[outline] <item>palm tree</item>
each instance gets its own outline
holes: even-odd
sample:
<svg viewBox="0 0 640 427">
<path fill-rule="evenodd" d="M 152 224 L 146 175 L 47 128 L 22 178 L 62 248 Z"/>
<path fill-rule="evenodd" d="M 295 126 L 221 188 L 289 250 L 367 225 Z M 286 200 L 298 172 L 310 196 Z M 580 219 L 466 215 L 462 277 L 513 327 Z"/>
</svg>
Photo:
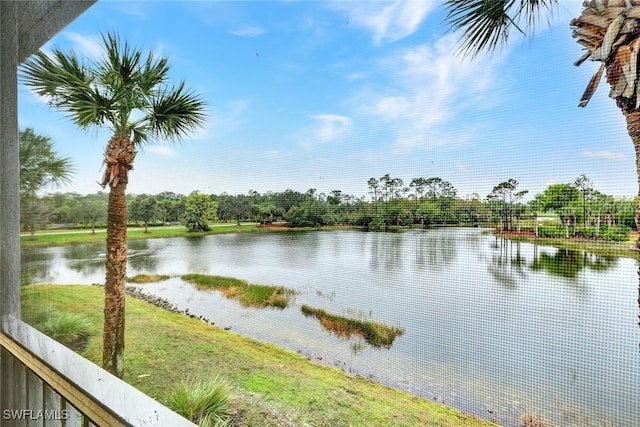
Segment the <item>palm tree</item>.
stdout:
<svg viewBox="0 0 640 427">
<path fill-rule="evenodd" d="M 53 149 L 53 144 L 50 138 L 36 134 L 33 129 L 28 128 L 19 132 L 20 187 L 20 194 L 26 196 L 35 194 L 42 189 L 51 184 L 57 184 L 68 183 L 73 173 L 73 168 L 71 160 L 67 157 L 60 157 Z"/>
<path fill-rule="evenodd" d="M 53 144 L 50 138 L 36 134 L 33 129 L 28 128 L 19 132 L 20 189 L 21 219 L 24 229 L 29 229 L 33 234 L 36 222 L 47 216 L 47 211 L 42 209 L 43 205 L 42 200 L 37 200 L 37 193 L 48 186 L 68 183 L 74 171 L 71 160 L 66 157 L 60 157 L 53 149 Z"/>
<path fill-rule="evenodd" d="M 50 55 L 39 50 L 23 64 L 20 74 L 23 81 L 39 95 L 49 99 L 50 105 L 68 114 L 75 124 L 84 129 L 94 126 L 106 127 L 113 133 L 106 145 L 103 163 L 105 170 L 101 185 L 110 189 L 108 202 L 107 225 L 103 368 L 120 377 L 123 373 L 126 269 L 127 260 L 126 233 L 127 217 L 125 191 L 138 147 L 160 139 L 179 140 L 205 123 L 205 102 L 192 91 L 185 89 L 184 81 L 173 87 L 167 83 L 169 67 L 166 57 L 158 59 L 151 53 L 145 55 L 112 33 L 102 34 L 103 56 L 94 62 L 80 60 L 74 52 L 66 53 L 56 49 Z"/>
<path fill-rule="evenodd" d="M 627 122 L 627 129 L 635 148 L 637 171 L 640 185 L 640 84 L 638 73 L 640 45 L 640 0 L 592 0 L 584 2 L 584 8 L 579 16 L 570 22 L 574 39 L 587 50 L 573 65 L 579 66 L 588 59 L 602 63 L 590 81 L 579 103 L 579 107 L 585 107 L 591 98 L 606 69 L 606 79 L 610 86 L 610 95 L 616 102 Z M 524 34 L 521 25 L 532 27 L 542 15 L 553 9 L 558 4 L 557 0 L 447 0 L 445 6 L 448 11 L 447 20 L 452 27 L 463 31 L 461 49 L 462 53 L 475 55 L 483 50 L 492 50 L 500 44 L 506 42 L 510 33 L 514 29 Z M 640 215 L 640 186 L 637 211 Z M 640 249 L 640 238 L 636 244 Z M 640 233 L 640 222 L 637 229 Z"/>
</svg>

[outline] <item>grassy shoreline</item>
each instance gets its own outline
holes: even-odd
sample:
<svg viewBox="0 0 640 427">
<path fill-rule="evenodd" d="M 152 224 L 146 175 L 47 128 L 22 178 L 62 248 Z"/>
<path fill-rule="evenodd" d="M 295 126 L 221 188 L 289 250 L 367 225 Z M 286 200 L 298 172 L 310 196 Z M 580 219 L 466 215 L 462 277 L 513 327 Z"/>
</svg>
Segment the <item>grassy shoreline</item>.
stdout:
<svg viewBox="0 0 640 427">
<path fill-rule="evenodd" d="M 531 236 L 527 234 L 507 233 L 496 233 L 493 231 L 488 232 L 499 238 L 503 238 L 518 242 L 523 242 L 546 246 L 551 246 L 563 249 L 585 251 L 599 255 L 608 256 L 617 256 L 638 259 L 638 251 L 636 247 L 636 243 L 638 239 L 638 232 L 631 232 L 628 239 L 622 242 L 609 241 L 574 238 L 548 238 Z"/>
<path fill-rule="evenodd" d="M 198 237 L 217 234 L 250 233 L 265 233 L 298 232 L 316 230 L 352 229 L 355 227 L 343 226 L 336 226 L 317 228 L 262 227 L 254 223 L 244 223 L 240 225 L 225 223 L 218 223 L 211 226 L 210 230 L 206 232 L 189 232 L 185 226 L 168 226 L 148 227 L 148 233 L 141 227 L 128 228 L 127 235 L 127 240 L 135 240 L 159 238 L 186 237 Z M 21 233 L 20 240 L 22 248 L 31 248 L 55 246 L 62 246 L 80 244 L 104 243 L 106 239 L 106 229 L 99 229 L 93 234 L 89 228 L 85 230 L 67 230 L 63 231 L 55 230 L 40 231 L 33 234 L 27 233 Z"/>
<path fill-rule="evenodd" d="M 199 320 L 158 308 L 144 301 L 130 298 L 128 304 L 124 380 L 162 403 L 166 403 L 167 391 L 184 379 L 195 373 L 224 376 L 231 383 L 235 425 L 256 426 L 307 425 L 324 426 L 384 426 L 388 425 L 409 426 L 489 426 L 493 424 L 460 413 L 450 408 L 380 384 L 364 378 L 350 375 L 339 369 L 312 363 L 300 354 L 217 328 Z M 45 304 L 56 312 L 71 312 L 84 316 L 90 324 L 90 332 L 82 355 L 95 363 L 101 361 L 102 291 L 100 287 L 80 285 L 32 285 L 23 287 L 23 310 Z"/>
</svg>

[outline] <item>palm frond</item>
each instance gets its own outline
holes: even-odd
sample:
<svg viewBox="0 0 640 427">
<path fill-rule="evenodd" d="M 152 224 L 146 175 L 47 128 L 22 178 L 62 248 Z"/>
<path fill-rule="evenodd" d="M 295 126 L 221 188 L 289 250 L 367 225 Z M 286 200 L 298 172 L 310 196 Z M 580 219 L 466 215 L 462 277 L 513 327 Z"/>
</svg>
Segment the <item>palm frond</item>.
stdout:
<svg viewBox="0 0 640 427">
<path fill-rule="evenodd" d="M 141 67 L 140 71 L 139 86 L 144 94 L 149 94 L 157 86 L 166 82 L 169 69 L 168 60 L 165 56 L 157 60 L 153 58 L 155 57 L 150 53 L 147 58 L 145 64 Z"/>
<path fill-rule="evenodd" d="M 534 29 L 543 16 L 550 17 L 554 11 L 554 7 L 558 4 L 557 0 L 527 0 L 521 2 L 516 16 L 516 20 L 520 20 L 521 16 L 524 21 L 526 26 L 529 28 Z M 547 18 L 547 24 L 551 23 Z"/>
<path fill-rule="evenodd" d="M 40 51 L 31 56 L 22 66 L 20 75 L 26 85 L 32 87 L 38 95 L 48 97 L 51 105 L 69 114 L 75 124 L 83 128 L 96 124 L 103 124 L 109 121 L 110 101 L 102 92 L 96 84 L 93 73 L 80 62 L 72 51 L 69 55 L 57 50 L 52 53 L 51 57 Z"/>
<path fill-rule="evenodd" d="M 26 85 L 31 87 L 38 95 L 48 97 L 52 106 L 67 113 L 78 126 L 85 128 L 93 125 L 108 126 L 118 135 L 132 137 L 134 144 L 150 142 L 151 137 L 156 137 L 179 140 L 196 128 L 203 125 L 205 118 L 205 102 L 193 92 L 185 90 L 184 81 L 176 87 L 168 87 L 166 82 L 170 66 L 166 57 L 156 57 L 152 52 L 144 55 L 142 51 L 121 40 L 117 34 L 103 33 L 102 38 L 104 53 L 102 57 L 86 67 L 73 52 L 66 53 L 56 50 L 50 56 L 40 51 L 28 59 L 21 68 L 20 75 Z M 136 111 L 143 111 L 143 118 L 136 118 Z"/>
<path fill-rule="evenodd" d="M 454 29 L 462 31 L 460 51 L 464 53 L 470 53 L 475 56 L 482 50 L 493 50 L 498 44 L 506 42 L 512 22 L 507 13 L 508 9 L 512 6 L 514 0 L 448 0 L 445 4 L 448 11 L 446 20 Z"/>
<path fill-rule="evenodd" d="M 104 60 L 98 63 L 98 75 L 100 76 L 102 83 L 117 90 L 121 88 L 125 89 L 134 87 L 139 77 L 140 61 L 143 53 L 138 50 L 132 49 L 126 41 L 123 43 L 118 36 L 110 33 L 102 34 L 103 44 L 105 51 L 105 55 Z"/>
<path fill-rule="evenodd" d="M 132 141 L 135 146 L 141 145 L 150 142 L 150 136 L 145 128 L 144 124 L 141 123 L 141 125 L 134 124 L 131 129 L 132 135 Z"/>
<path fill-rule="evenodd" d="M 27 59 L 21 68 L 19 75 L 26 85 L 32 87 L 37 94 L 41 96 L 50 97 L 52 104 L 65 101 L 78 84 L 85 85 L 89 78 L 73 54 L 68 57 L 58 51 L 54 51 L 51 58 L 41 51 L 39 51 Z"/>
<path fill-rule="evenodd" d="M 506 43 L 511 32 L 515 29 L 523 35 L 527 35 L 521 27 L 523 21 L 527 28 L 534 28 L 540 17 L 546 13 L 551 11 L 558 0 L 447 0 L 444 5 L 447 12 L 446 20 L 452 29 L 462 31 L 459 52 L 475 56 L 483 51 L 493 51 L 498 45 Z"/>
<path fill-rule="evenodd" d="M 160 91 L 152 100 L 152 105 L 144 119 L 149 125 L 150 133 L 165 139 L 174 140 L 179 140 L 195 129 L 203 126 L 206 118 L 205 107 L 205 102 L 192 91 L 185 90 L 184 81 L 177 87 Z"/>
</svg>

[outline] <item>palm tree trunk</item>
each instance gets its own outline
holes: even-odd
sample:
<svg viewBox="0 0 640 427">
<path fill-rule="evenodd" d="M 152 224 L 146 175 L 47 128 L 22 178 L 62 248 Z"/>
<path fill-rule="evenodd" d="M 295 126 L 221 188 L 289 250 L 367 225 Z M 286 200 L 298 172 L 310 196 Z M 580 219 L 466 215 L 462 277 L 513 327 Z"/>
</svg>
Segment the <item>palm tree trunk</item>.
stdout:
<svg viewBox="0 0 640 427">
<path fill-rule="evenodd" d="M 632 140 L 636 153 L 636 163 L 638 183 L 638 205 L 636 208 L 637 215 L 640 215 L 640 111 L 633 111 L 627 112 L 623 109 L 623 113 L 626 119 L 628 132 Z M 636 224 L 636 231 L 640 232 L 640 224 Z M 636 244 L 640 250 L 640 238 Z"/>
<path fill-rule="evenodd" d="M 124 372 L 125 320 L 125 311 L 127 252 L 127 211 L 125 193 L 128 181 L 128 173 L 132 166 L 135 155 L 135 149 L 128 137 L 113 137 L 107 146 L 105 157 L 106 168 L 105 175 L 105 183 L 109 183 L 110 189 L 108 202 L 106 260 L 105 299 L 103 341 L 103 368 L 113 374 L 121 378 Z"/>
<path fill-rule="evenodd" d="M 127 256 L 126 235 L 126 225 L 127 219 L 125 194 L 126 182 L 120 182 L 110 189 L 107 224 L 107 245 L 106 268 L 104 324 L 103 359 L 103 368 L 118 377 L 122 377 L 123 371 L 125 318 L 125 297 Z"/>
<path fill-rule="evenodd" d="M 638 182 L 638 205 L 636 208 L 636 219 L 640 214 L 640 111 L 630 111 L 628 112 L 623 109 L 623 113 L 626 119 L 628 132 L 633 142 L 636 153 L 636 163 Z M 639 281 L 638 290 L 638 323 L 640 326 L 640 266 L 638 272 Z M 636 221 L 636 230 L 640 233 L 640 221 Z M 640 236 L 636 243 L 637 248 L 640 249 Z"/>
</svg>

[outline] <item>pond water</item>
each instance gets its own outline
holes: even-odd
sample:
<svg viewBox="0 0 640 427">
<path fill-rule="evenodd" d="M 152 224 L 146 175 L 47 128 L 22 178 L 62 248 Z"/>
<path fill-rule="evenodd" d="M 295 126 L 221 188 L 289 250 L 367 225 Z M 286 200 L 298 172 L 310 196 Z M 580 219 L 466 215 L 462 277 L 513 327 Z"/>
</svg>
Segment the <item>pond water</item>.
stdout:
<svg viewBox="0 0 640 427">
<path fill-rule="evenodd" d="M 446 229 L 395 233 L 371 233 L 347 231 L 213 235 L 207 237 L 156 239 L 130 242 L 128 275 L 201 273 L 229 276 L 267 285 L 280 285 L 297 291 L 294 302 L 285 310 L 245 308 L 215 292 L 202 291 L 176 277 L 162 282 L 140 285 L 146 292 L 168 299 L 180 307 L 239 333 L 301 352 L 319 363 L 330 364 L 509 427 L 522 425 L 518 418 L 528 413 L 550 426 L 640 426 L 640 329 L 638 325 L 638 265 L 634 259 L 609 257 L 499 239 L 478 229 Z M 104 245 L 86 245 L 22 251 L 23 263 L 38 283 L 102 283 L 104 279 Z M 365 318 L 405 329 L 390 348 L 374 348 L 359 338 L 346 339 L 326 332 L 316 318 L 303 316 L 300 309 L 302 303 L 348 317 Z"/>
</svg>

